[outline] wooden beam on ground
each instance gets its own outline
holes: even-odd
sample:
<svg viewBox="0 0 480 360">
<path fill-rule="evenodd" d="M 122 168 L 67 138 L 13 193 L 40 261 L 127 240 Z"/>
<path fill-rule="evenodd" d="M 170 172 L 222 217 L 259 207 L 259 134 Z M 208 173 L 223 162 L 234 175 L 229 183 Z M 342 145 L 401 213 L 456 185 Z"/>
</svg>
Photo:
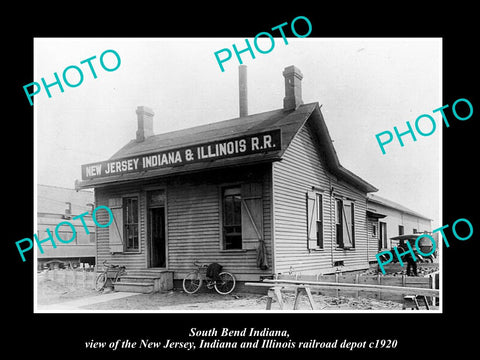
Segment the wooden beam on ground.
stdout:
<svg viewBox="0 0 480 360">
<path fill-rule="evenodd" d="M 284 308 L 283 298 L 281 292 L 281 288 L 279 287 L 275 287 L 274 290 L 274 294 L 275 294 L 281 310 L 285 309 Z"/>
<path fill-rule="evenodd" d="M 300 303 L 300 296 L 304 288 L 298 287 L 295 290 L 295 297 L 293 310 L 297 310 Z"/>
<path fill-rule="evenodd" d="M 315 311 L 315 304 L 309 287 L 308 285 L 306 286 L 300 286 L 295 288 L 295 297 L 293 310 L 297 310 L 300 304 L 300 297 L 303 292 L 307 295 L 310 305 L 311 309 Z"/>
<path fill-rule="evenodd" d="M 362 284 L 338 283 L 291 280 L 277 280 L 265 279 L 264 282 L 258 282 L 254 283 L 250 282 L 244 284 L 248 286 L 257 286 L 270 287 L 279 286 L 285 288 L 293 288 L 293 289 L 307 285 L 311 288 L 330 289 L 351 290 L 379 291 L 389 293 L 399 293 L 415 295 L 434 296 L 439 296 L 439 289 L 433 289 L 425 288 L 405 287 L 384 285 Z"/>
<path fill-rule="evenodd" d="M 309 286 L 303 288 L 306 293 L 312 310 L 315 310 L 315 306 L 313 298 L 311 293 L 310 288 Z"/>
</svg>

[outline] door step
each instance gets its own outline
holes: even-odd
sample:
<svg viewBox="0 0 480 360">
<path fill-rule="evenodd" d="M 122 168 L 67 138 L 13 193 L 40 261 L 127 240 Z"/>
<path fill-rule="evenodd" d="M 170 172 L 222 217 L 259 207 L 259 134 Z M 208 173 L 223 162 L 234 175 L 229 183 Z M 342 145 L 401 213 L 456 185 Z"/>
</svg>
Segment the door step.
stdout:
<svg viewBox="0 0 480 360">
<path fill-rule="evenodd" d="M 117 282 L 114 286 L 115 291 L 124 292 L 145 293 L 153 293 L 154 291 L 154 284 L 152 283 L 136 282 L 129 282 L 119 281 L 121 282 Z"/>
<path fill-rule="evenodd" d="M 173 272 L 162 269 L 139 269 L 135 270 L 129 270 L 126 274 L 122 275 L 114 286 L 114 291 L 149 293 L 161 291 L 168 291 L 173 289 Z"/>
</svg>

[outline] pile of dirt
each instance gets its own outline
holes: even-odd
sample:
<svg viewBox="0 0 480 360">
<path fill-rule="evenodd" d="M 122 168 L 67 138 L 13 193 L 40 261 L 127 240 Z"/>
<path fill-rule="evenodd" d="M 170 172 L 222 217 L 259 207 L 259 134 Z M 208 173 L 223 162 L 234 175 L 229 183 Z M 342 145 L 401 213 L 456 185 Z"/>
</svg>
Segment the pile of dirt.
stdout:
<svg viewBox="0 0 480 360">
<path fill-rule="evenodd" d="M 418 276 L 426 276 L 435 272 L 439 271 L 439 263 L 418 263 L 417 266 L 417 272 Z M 384 266 L 385 274 L 386 275 L 394 276 L 398 276 L 407 275 L 407 266 L 406 264 L 402 267 L 397 263 L 393 264 L 388 264 Z M 359 275 L 376 275 L 378 274 L 383 275 L 383 273 L 377 268 L 370 268 Z"/>
<path fill-rule="evenodd" d="M 362 311 L 367 310 L 401 310 L 403 305 L 402 303 L 392 301 L 372 299 L 374 298 L 357 297 L 339 296 L 338 297 L 315 294 L 312 295 L 316 310 L 358 310 Z M 294 299 L 294 295 L 286 293 L 284 297 L 286 305 L 286 309 L 293 309 Z M 302 296 L 299 309 L 304 310 L 311 310 L 306 296 Z M 275 302 L 273 308 L 275 308 Z"/>
</svg>

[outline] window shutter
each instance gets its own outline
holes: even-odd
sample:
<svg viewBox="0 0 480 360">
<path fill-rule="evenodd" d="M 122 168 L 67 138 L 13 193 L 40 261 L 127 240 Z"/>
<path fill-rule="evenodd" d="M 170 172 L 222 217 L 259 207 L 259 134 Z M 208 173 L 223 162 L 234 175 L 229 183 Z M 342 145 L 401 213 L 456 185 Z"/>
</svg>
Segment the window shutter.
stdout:
<svg viewBox="0 0 480 360">
<path fill-rule="evenodd" d="M 109 248 L 111 253 L 120 253 L 124 251 L 123 236 L 123 205 L 122 198 L 121 197 L 117 198 L 113 198 L 109 199 L 109 207 L 111 210 L 113 215 L 113 219 L 112 223 L 109 227 Z"/>
<path fill-rule="evenodd" d="M 247 183 L 242 185 L 241 191 L 242 207 L 242 249 L 255 249 L 259 246 L 259 241 L 263 240 L 263 210 L 262 187 L 262 183 Z"/>
<path fill-rule="evenodd" d="M 316 227 L 317 213 L 317 209 L 316 196 L 315 192 L 309 191 L 306 196 L 307 198 L 307 249 L 315 249 L 317 246 L 317 231 Z"/>
<path fill-rule="evenodd" d="M 352 248 L 353 246 L 352 222 L 352 206 L 351 202 L 347 201 L 343 201 L 342 216 L 343 214 L 343 244 L 345 249 Z"/>
</svg>

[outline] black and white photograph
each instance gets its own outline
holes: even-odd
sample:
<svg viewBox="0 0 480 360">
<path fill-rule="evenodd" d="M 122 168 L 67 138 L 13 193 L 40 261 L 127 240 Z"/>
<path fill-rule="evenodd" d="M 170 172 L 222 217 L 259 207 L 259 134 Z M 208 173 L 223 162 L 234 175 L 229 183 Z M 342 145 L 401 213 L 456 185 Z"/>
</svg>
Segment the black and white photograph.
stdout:
<svg viewBox="0 0 480 360">
<path fill-rule="evenodd" d="M 287 11 L 251 23 L 220 20 L 214 31 L 189 32 L 196 25 L 187 23 L 178 37 L 173 30 L 135 33 L 100 31 L 93 36 L 36 31 L 26 38 L 25 57 L 17 67 L 30 66 L 15 82 L 18 110 L 32 116 L 22 138 L 29 144 L 17 154 L 6 156 L 13 165 L 4 167 L 16 177 L 10 194 L 20 193 L 10 214 L 16 218 L 8 233 L 8 256 L 14 263 L 17 308 L 23 324 L 36 328 L 55 329 L 60 344 L 34 340 L 46 352 L 62 347 L 94 357 L 123 354 L 169 357 L 181 354 L 302 352 L 328 356 L 358 355 L 362 353 L 398 354 L 439 352 L 450 335 L 460 344 L 460 334 L 451 332 L 457 326 L 445 320 L 475 317 L 477 310 L 466 301 L 475 290 L 473 263 L 477 235 L 472 186 L 475 178 L 474 132 L 478 102 L 470 87 L 475 77 L 466 76 L 471 57 L 462 65 L 458 36 L 442 31 L 397 32 L 335 31 L 310 12 Z M 8 135 L 14 140 L 24 125 L 13 122 Z"/>
<path fill-rule="evenodd" d="M 439 206 L 441 198 L 440 134 L 422 135 L 435 130 L 436 124 L 418 117 L 439 107 L 441 103 L 441 39 L 418 39 L 274 38 L 264 37 L 253 44 L 241 38 L 203 39 L 35 39 L 36 75 L 51 73 L 60 61 L 50 53 L 62 46 L 66 65 L 88 61 L 94 71 L 76 64 L 62 72 L 63 81 L 80 85 L 76 89 L 49 83 L 50 98 L 45 94 L 35 94 L 37 127 L 37 220 L 39 245 L 36 250 L 37 310 L 42 311 L 298 311 L 366 311 L 441 310 L 441 261 L 436 230 L 442 222 Z M 224 63 L 224 72 L 211 53 L 231 44 L 248 49 Z M 413 251 L 398 257 L 392 248 L 401 249 L 410 240 Z M 272 53 L 251 55 L 270 46 Z M 391 143 L 375 134 L 392 135 Z M 51 170 L 61 164 L 62 174 Z M 416 127 L 408 134 L 408 122 Z"/>
</svg>

